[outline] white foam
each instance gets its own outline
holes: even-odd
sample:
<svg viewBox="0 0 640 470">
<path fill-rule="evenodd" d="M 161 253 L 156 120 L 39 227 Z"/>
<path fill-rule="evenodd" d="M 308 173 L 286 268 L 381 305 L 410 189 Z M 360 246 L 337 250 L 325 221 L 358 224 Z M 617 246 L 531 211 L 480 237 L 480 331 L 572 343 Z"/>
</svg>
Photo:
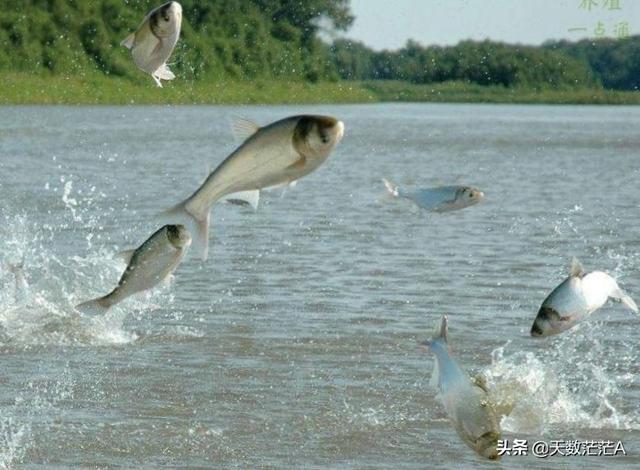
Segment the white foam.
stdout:
<svg viewBox="0 0 640 470">
<path fill-rule="evenodd" d="M 606 365 L 593 360 L 593 356 L 597 356 L 598 352 L 586 353 L 575 348 L 574 343 L 569 337 L 556 342 L 542 353 L 515 351 L 511 343 L 493 352 L 491 366 L 486 372 L 487 380 L 500 409 L 512 409 L 510 413 L 502 419 L 502 429 L 507 432 L 543 435 L 566 429 L 585 428 L 608 429 L 640 429 L 640 418 L 635 411 L 627 414 L 619 410 L 620 402 L 620 388 L 615 375 L 606 370 Z"/>
<path fill-rule="evenodd" d="M 28 448 L 27 444 L 31 439 L 31 428 L 26 424 L 19 424 L 16 420 L 11 417 L 0 418 L 0 469 L 10 469 L 16 463 L 21 462 Z"/>
<path fill-rule="evenodd" d="M 55 231 L 29 222 L 26 216 L 4 216 L 5 222 L 0 229 L 0 284 L 9 288 L 0 289 L 0 343 L 15 348 L 29 347 L 35 345 L 72 345 L 120 344 L 135 341 L 139 336 L 126 330 L 123 325 L 129 313 L 135 309 L 142 310 L 151 306 L 151 297 L 136 296 L 115 307 L 103 319 L 83 315 L 73 307 L 78 303 L 105 293 L 116 285 L 122 271 L 122 264 L 113 258 L 113 253 L 104 249 L 94 251 L 83 257 L 76 255 L 66 258 L 56 251 L 55 244 L 50 243 Z M 24 273 L 29 281 L 28 295 L 23 298 L 15 296 L 13 274 L 4 268 L 4 263 L 24 259 Z M 172 298 L 163 298 L 162 304 L 171 303 Z M 65 193 L 70 192 L 71 185 L 65 184 Z M 77 218 L 78 214 L 72 211 L 72 217 Z"/>
</svg>

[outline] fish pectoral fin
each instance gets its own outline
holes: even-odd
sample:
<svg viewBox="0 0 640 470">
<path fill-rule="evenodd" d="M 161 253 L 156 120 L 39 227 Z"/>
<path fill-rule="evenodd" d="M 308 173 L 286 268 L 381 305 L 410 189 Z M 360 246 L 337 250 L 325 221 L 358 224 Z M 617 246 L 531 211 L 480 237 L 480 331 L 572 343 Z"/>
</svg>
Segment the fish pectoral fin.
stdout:
<svg viewBox="0 0 640 470">
<path fill-rule="evenodd" d="M 287 169 L 303 170 L 306 165 L 306 157 L 302 156 L 298 159 L 298 160 L 287 167 Z"/>
<path fill-rule="evenodd" d="M 625 294 L 624 294 L 620 297 L 619 301 L 629 309 L 633 311 L 634 313 L 638 313 L 639 312 L 638 307 L 633 299 L 629 296 Z"/>
<path fill-rule="evenodd" d="M 135 41 L 135 33 L 132 33 L 120 42 L 121 46 L 123 46 L 129 49 L 132 49 L 134 45 Z"/>
<path fill-rule="evenodd" d="M 620 287 L 616 285 L 614 289 L 610 292 L 609 297 L 615 301 L 620 302 L 626 307 L 636 313 L 638 313 L 638 307 L 633 299 L 623 291 Z"/>
<path fill-rule="evenodd" d="M 221 199 L 225 201 L 231 203 L 243 205 L 249 205 L 255 210 L 257 210 L 259 204 L 260 190 L 250 190 L 231 194 Z"/>
</svg>

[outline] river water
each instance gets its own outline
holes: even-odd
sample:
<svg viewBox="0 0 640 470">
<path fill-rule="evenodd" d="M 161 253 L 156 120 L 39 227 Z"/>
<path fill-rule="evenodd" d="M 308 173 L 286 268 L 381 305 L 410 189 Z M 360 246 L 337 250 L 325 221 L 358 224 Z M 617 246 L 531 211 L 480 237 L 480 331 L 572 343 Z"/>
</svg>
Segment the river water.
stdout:
<svg viewBox="0 0 640 470">
<path fill-rule="evenodd" d="M 640 302 L 640 225 L 637 184 L 640 168 L 640 107 L 382 104 L 378 105 L 252 107 L 0 107 L 0 437 L 0 468 L 72 467 L 329 468 L 561 468 L 640 464 L 640 333 L 638 317 L 611 302 L 584 323 L 562 335 L 544 339 L 529 338 L 529 330 L 541 301 L 566 275 L 573 255 L 589 270 L 608 270 L 635 300 Z M 236 115 L 264 124 L 297 113 L 331 114 L 345 121 L 345 137 L 324 166 L 288 190 L 264 192 L 259 210 L 219 203 L 213 209 L 209 259 L 203 263 L 192 253 L 178 269 L 172 284 L 124 301 L 103 317 L 82 316 L 72 306 L 111 290 L 125 266 L 112 255 L 141 243 L 156 227 L 153 215 L 185 198 L 236 145 L 228 121 Z M 502 421 L 504 439 L 536 441 L 607 440 L 623 442 L 627 457 L 504 456 L 499 464 L 483 462 L 458 439 L 429 383 L 434 358 L 418 347 L 443 312 L 449 316 L 451 350 L 465 370 L 485 376 L 497 400 L 514 407 Z M 449 184 L 472 184 L 487 193 L 484 203 L 456 212 L 432 215 L 384 194 L 383 176 L 408 189 Z M 28 287 L 18 286 L 4 264 L 23 260 Z"/>
</svg>

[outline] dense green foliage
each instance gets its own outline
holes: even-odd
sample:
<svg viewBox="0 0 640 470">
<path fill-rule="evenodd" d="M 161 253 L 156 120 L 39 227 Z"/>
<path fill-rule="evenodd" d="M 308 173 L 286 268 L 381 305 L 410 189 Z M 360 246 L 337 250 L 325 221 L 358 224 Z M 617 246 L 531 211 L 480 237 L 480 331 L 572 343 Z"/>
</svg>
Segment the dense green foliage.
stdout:
<svg viewBox="0 0 640 470">
<path fill-rule="evenodd" d="M 585 40 L 574 43 L 566 41 L 549 43 L 539 47 L 506 44 L 488 41 L 481 42 L 463 41 L 455 46 L 445 47 L 434 46 L 426 47 L 410 40 L 405 47 L 396 51 L 374 51 L 362 43 L 348 40 L 336 40 L 331 48 L 332 59 L 341 77 L 348 80 L 399 80 L 417 84 L 461 81 L 469 84 L 515 86 L 539 89 L 561 89 L 569 87 L 578 88 L 598 86 L 614 90 L 640 90 L 640 35 L 617 40 L 611 39 Z"/>
<path fill-rule="evenodd" d="M 602 88 L 613 90 L 637 90 L 640 85 L 640 36 L 616 40 L 607 39 L 549 43 L 541 47 L 513 45 L 489 41 L 465 41 L 450 47 L 423 46 L 413 40 L 397 51 L 375 51 L 360 42 L 338 39 L 330 47 L 318 37 L 321 31 L 346 31 L 353 21 L 348 0 L 179 0 L 184 9 L 181 38 L 171 59 L 171 67 L 180 79 L 170 85 L 183 87 L 174 97 L 175 102 L 192 97 L 198 102 L 217 102 L 217 98 L 205 99 L 207 87 L 222 83 L 249 94 L 246 100 L 252 103 L 265 92 L 279 94 L 280 98 L 265 97 L 263 101 L 287 102 L 309 96 L 310 88 L 299 87 L 298 97 L 288 96 L 277 86 L 265 85 L 271 82 L 292 82 L 307 83 L 344 81 L 328 99 L 347 99 L 350 89 L 356 101 L 381 99 L 430 101 L 455 100 L 514 102 L 521 99 L 549 102 L 564 102 L 558 93 L 571 91 L 570 102 L 623 102 L 630 94 L 601 93 Z M 91 102 L 92 92 L 77 80 L 112 88 L 110 93 L 94 97 L 96 102 L 118 101 L 118 90 L 133 90 L 137 83 L 149 86 L 148 79 L 135 67 L 128 51 L 119 42 L 136 28 L 146 13 L 164 0 L 8 0 L 0 17 L 0 72 L 4 78 L 13 77 L 12 87 L 0 94 L 8 102 L 20 102 L 20 85 L 40 87 L 39 76 L 65 80 L 82 98 L 77 101 Z M 73 96 L 61 85 L 53 101 L 73 103 Z M 250 80 L 256 90 L 254 94 L 242 85 L 229 84 Z M 234 93 L 230 90 L 220 102 L 234 102 Z M 148 96 L 143 101 L 152 103 L 155 98 Z M 34 76 L 33 80 L 17 79 Z"/>
<path fill-rule="evenodd" d="M 574 43 L 565 41 L 549 43 L 544 47 L 548 49 L 561 52 L 588 63 L 603 86 L 608 89 L 625 90 L 640 90 L 640 36 L 635 36 L 618 40 L 610 39 L 584 40 Z"/>
<path fill-rule="evenodd" d="M 320 23 L 332 29 L 346 29 L 353 19 L 349 12 L 348 0 L 181 0 L 183 11 L 182 35 L 172 59 L 175 64 L 172 68 L 184 78 L 271 78 L 284 77 L 312 81 L 337 78 L 324 46 L 316 36 Z M 147 12 L 163 2 L 156 0 L 12 0 L 4 4 L 0 22 L 0 70 L 31 72 L 45 69 L 58 74 L 78 75 L 96 69 L 106 74 L 124 76 L 139 74 L 132 65 L 128 51 L 119 44 L 140 22 Z"/>
<path fill-rule="evenodd" d="M 361 43 L 345 40 L 335 41 L 331 49 L 332 57 L 342 79 L 365 80 L 402 80 L 417 84 L 457 81 L 481 85 L 523 86 L 535 88 L 590 87 L 596 83 L 594 74 L 585 62 L 560 52 L 538 47 L 513 45 L 487 41 L 480 42 L 464 41 L 455 46 L 445 47 L 434 46 L 424 47 L 413 41 L 409 41 L 405 47 L 396 51 L 373 51 Z"/>
</svg>

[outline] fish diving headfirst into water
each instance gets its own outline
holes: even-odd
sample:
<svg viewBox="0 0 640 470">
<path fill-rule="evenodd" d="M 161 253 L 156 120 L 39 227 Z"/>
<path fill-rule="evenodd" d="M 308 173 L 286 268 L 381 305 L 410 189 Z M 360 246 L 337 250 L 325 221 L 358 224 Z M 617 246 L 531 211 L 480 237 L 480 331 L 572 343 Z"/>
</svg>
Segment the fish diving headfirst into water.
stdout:
<svg viewBox="0 0 640 470">
<path fill-rule="evenodd" d="M 202 259 L 206 261 L 208 250 L 208 236 L 211 206 L 226 195 L 259 190 L 288 184 L 314 171 L 325 161 L 344 135 L 344 123 L 332 117 L 311 115 L 300 115 L 283 119 L 263 127 L 246 122 L 248 138 L 221 163 L 189 198 L 162 214 L 164 221 L 186 224 L 194 235 L 194 243 L 198 249 Z"/>
<path fill-rule="evenodd" d="M 498 417 L 493 403 L 490 401 L 485 383 L 479 380 L 473 380 L 457 363 L 450 353 L 448 342 L 448 324 L 446 315 L 442 317 L 436 328 L 435 334 L 431 340 L 423 342 L 435 356 L 434 372 L 440 397 L 446 412 L 456 432 L 465 443 L 479 455 L 489 459 L 499 459 L 497 447 L 501 434 Z"/>
<path fill-rule="evenodd" d="M 542 304 L 531 328 L 531 335 L 537 337 L 554 335 L 569 329 L 587 318 L 606 303 L 609 298 L 619 301 L 632 311 L 638 313 L 638 307 L 632 298 L 621 290 L 615 279 L 606 273 L 601 271 L 586 273 L 577 259 L 573 257 L 569 276 L 549 294 Z"/>
<path fill-rule="evenodd" d="M 151 75 L 158 87 L 162 87 L 161 80 L 173 80 L 175 76 L 168 67 L 166 62 L 171 55 L 180 35 L 182 16 L 182 6 L 177 2 L 171 1 L 151 11 L 144 19 L 136 31 L 123 40 L 120 44 L 131 50 L 134 63 L 142 70 Z"/>
<path fill-rule="evenodd" d="M 97 314 L 104 313 L 117 303 L 132 295 L 152 288 L 164 281 L 168 280 L 171 274 L 181 262 L 191 242 L 191 236 L 185 227 L 181 225 L 165 225 L 152 235 L 137 249 L 124 252 L 122 254 L 128 264 L 115 289 L 105 296 L 77 305 L 77 309 L 84 312 Z"/>
<path fill-rule="evenodd" d="M 391 196 L 407 199 L 411 201 L 421 208 L 429 211 L 441 213 L 462 209 L 476 204 L 482 201 L 485 197 L 484 193 L 476 188 L 468 186 L 445 186 L 408 191 L 402 190 L 392 183 L 385 179 L 381 179 Z"/>
</svg>

